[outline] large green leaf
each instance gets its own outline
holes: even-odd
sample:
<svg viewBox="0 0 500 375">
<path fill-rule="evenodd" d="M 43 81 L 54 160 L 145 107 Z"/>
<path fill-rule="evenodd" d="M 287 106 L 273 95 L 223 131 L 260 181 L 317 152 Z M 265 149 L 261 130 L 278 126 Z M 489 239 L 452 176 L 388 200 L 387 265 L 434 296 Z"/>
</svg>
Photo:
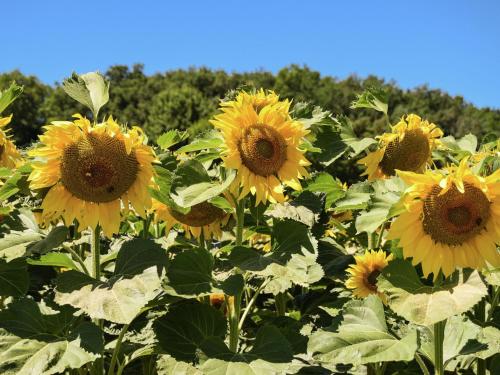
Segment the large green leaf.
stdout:
<svg viewBox="0 0 500 375">
<path fill-rule="evenodd" d="M 62 267 L 75 270 L 79 270 L 78 266 L 76 265 L 68 254 L 59 252 L 50 252 L 43 255 L 37 259 L 27 259 L 28 264 L 32 265 L 45 266 L 51 266 Z"/>
<path fill-rule="evenodd" d="M 28 246 L 33 243 L 42 239 L 44 237 L 39 233 L 35 232 L 31 230 L 27 230 L 22 232 L 12 232 L 3 237 L 0 241 L 0 258 L 10 260 L 24 256 L 26 254 Z"/>
<path fill-rule="evenodd" d="M 160 147 L 162 150 L 166 150 L 173 146 L 174 145 L 179 143 L 187 139 L 189 135 L 188 135 L 187 131 L 182 132 L 176 129 L 174 129 L 166 132 L 159 136 L 156 142 Z"/>
<path fill-rule="evenodd" d="M 200 370 L 188 363 L 182 361 L 178 361 L 174 358 L 168 355 L 160 355 L 156 363 L 156 367 L 158 375 L 204 375 Z"/>
<path fill-rule="evenodd" d="M 358 94 L 356 98 L 352 103 L 350 108 L 354 109 L 359 108 L 367 108 L 375 110 L 383 113 L 387 115 L 388 107 L 388 96 L 385 90 L 379 87 L 372 87 L 368 88 L 360 94 Z"/>
<path fill-rule="evenodd" d="M 114 273 L 117 275 L 136 275 L 153 266 L 157 267 L 158 274 L 161 274 L 168 262 L 168 258 L 165 250 L 157 243 L 151 240 L 141 239 L 133 239 L 124 242 L 121 246 L 117 256 Z"/>
<path fill-rule="evenodd" d="M 201 138 L 195 139 L 187 145 L 182 147 L 177 150 L 177 153 L 191 152 L 209 149 L 219 148 L 223 143 L 223 140 L 218 132 L 215 131 L 210 133 L 210 137 L 205 138 Z"/>
<path fill-rule="evenodd" d="M 205 361 L 200 368 L 203 374 L 208 375 L 268 375 L 285 374 L 290 364 L 273 363 L 262 360 L 256 360 L 249 363 L 241 362 L 233 362 L 216 359 L 210 359 Z"/>
<path fill-rule="evenodd" d="M 213 283 L 212 273 L 214 262 L 212 255 L 207 250 L 200 248 L 196 248 L 187 250 L 175 256 L 170 265 L 168 272 L 169 285 L 179 294 L 190 295 L 196 295 L 209 293 L 212 289 L 212 281 Z"/>
<path fill-rule="evenodd" d="M 153 326 L 160 347 L 175 358 L 179 360 L 191 362 L 197 359 L 196 352 L 200 349 L 203 342 L 210 337 L 217 337 L 222 340 L 226 333 L 227 325 L 226 320 L 221 312 L 206 304 L 203 304 L 196 301 L 185 301 L 171 307 L 167 314 L 157 319 Z"/>
<path fill-rule="evenodd" d="M 30 254 L 44 254 L 58 247 L 67 239 L 69 232 L 68 228 L 64 226 L 57 226 L 50 231 L 45 238 L 27 247 Z"/>
<path fill-rule="evenodd" d="M 109 100 L 109 81 L 106 81 L 103 75 L 97 72 L 92 72 L 80 75 L 73 73 L 71 77 L 64 80 L 63 85 L 63 89 L 70 97 L 89 108 L 94 115 L 94 118 L 97 118 L 99 111 Z"/>
<path fill-rule="evenodd" d="M 14 82 L 12 82 L 8 89 L 4 90 L 5 91 L 0 91 L 0 114 L 18 97 L 22 94 L 23 90 L 23 86 L 19 86 Z"/>
<path fill-rule="evenodd" d="M 330 208 L 334 202 L 344 197 L 346 193 L 341 183 L 337 181 L 328 173 L 323 172 L 315 176 L 312 182 L 309 183 L 306 189 L 313 192 L 318 192 L 326 194 L 326 200 L 325 204 L 326 208 Z"/>
<path fill-rule="evenodd" d="M 103 349 L 102 333 L 98 327 L 90 323 L 85 322 L 73 327 L 74 320 L 73 312 L 67 309 L 59 312 L 45 308 L 43 309 L 32 300 L 24 299 L 11 303 L 7 309 L 0 312 L 0 373 L 5 374 L 29 375 L 34 374 L 52 374 L 61 373 L 68 369 L 80 368 L 86 364 L 98 358 Z"/>
<path fill-rule="evenodd" d="M 22 257 L 8 262 L 0 258 L 0 296 L 4 297 L 7 296 L 11 296 L 18 297 L 23 295 L 28 291 L 29 278 L 26 261 Z"/>
<path fill-rule="evenodd" d="M 421 281 L 410 261 L 399 259 L 395 259 L 384 269 L 381 276 L 379 276 L 377 285 L 379 290 L 387 296 L 389 307 L 399 315 L 416 324 L 427 326 L 467 311 L 477 303 L 487 294 L 487 289 L 476 270 L 469 275 L 462 273 L 463 280 L 454 286 L 446 286 L 441 289 L 425 286 Z"/>
<path fill-rule="evenodd" d="M 448 319 L 446 323 L 444 336 L 443 349 L 443 358 L 445 367 L 449 371 L 454 371 L 454 364 L 452 360 L 460 356 L 468 355 L 474 353 L 480 352 L 487 348 L 487 345 L 477 340 L 481 332 L 481 328 L 466 318 L 461 316 L 453 316 Z M 434 337 L 432 327 L 422 327 L 421 344 L 420 351 L 426 355 L 430 359 L 432 363 L 435 363 L 434 352 Z M 496 349 L 492 347 L 493 351 L 490 355 L 495 354 L 494 350 L 499 348 L 497 343 Z"/>
<path fill-rule="evenodd" d="M 370 204 L 368 210 L 360 212 L 359 216 L 356 219 L 356 228 L 358 233 L 365 232 L 372 233 L 386 221 L 390 218 L 391 210 L 400 200 L 400 195 L 393 192 L 388 192 L 386 193 L 376 194 L 372 199 Z"/>
<path fill-rule="evenodd" d="M 274 236 L 274 242 L 272 250 L 272 257 L 283 264 L 291 258 L 292 254 L 300 254 L 303 248 L 309 252 L 315 253 L 317 248 L 317 242 L 310 233 L 309 229 L 306 225 L 296 221 L 288 219 L 283 220 L 274 220 L 273 234 Z"/>
<path fill-rule="evenodd" d="M 344 305 L 344 319 L 338 330 L 338 333 L 320 330 L 314 333 L 311 337 L 308 344 L 308 351 L 317 361 L 332 364 L 344 363 L 356 365 L 370 363 L 394 361 L 408 361 L 412 360 L 417 349 L 417 332 L 412 330 L 400 340 L 389 333 L 385 320 L 383 304 L 379 298 L 373 295 L 363 300 L 354 300 Z"/>
<path fill-rule="evenodd" d="M 229 256 L 229 260 L 234 266 L 246 271 L 261 271 L 274 262 L 273 258 L 268 255 L 267 256 L 258 251 L 251 248 L 246 247 L 242 246 L 236 246 L 231 249 Z"/>
<path fill-rule="evenodd" d="M 158 274 L 157 267 L 153 266 L 130 278 L 122 278 L 118 275 L 111 281 L 104 283 L 91 278 L 82 273 L 75 271 L 63 272 L 58 279 L 55 300 L 60 305 L 68 304 L 81 310 L 94 319 L 104 319 L 115 323 L 128 324 L 140 313 L 143 307 L 160 293 L 161 283 L 161 278 Z"/>
</svg>

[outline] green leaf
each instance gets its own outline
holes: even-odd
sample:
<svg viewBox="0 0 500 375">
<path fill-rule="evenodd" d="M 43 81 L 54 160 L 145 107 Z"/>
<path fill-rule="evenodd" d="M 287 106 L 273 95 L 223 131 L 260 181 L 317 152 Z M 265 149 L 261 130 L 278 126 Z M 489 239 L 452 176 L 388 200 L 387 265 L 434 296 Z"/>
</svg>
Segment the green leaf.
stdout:
<svg viewBox="0 0 500 375">
<path fill-rule="evenodd" d="M 284 374 L 289 366 L 289 364 L 282 364 L 272 363 L 262 360 L 256 360 L 249 363 L 239 362 L 230 362 L 218 359 L 209 359 L 203 363 L 200 368 L 203 374 L 210 375 L 232 375 L 236 374 L 241 375 L 269 375 Z"/>
<path fill-rule="evenodd" d="M 357 233 L 365 232 L 372 233 L 391 217 L 391 213 L 394 213 L 393 207 L 397 205 L 400 199 L 400 195 L 393 192 L 383 193 L 375 194 L 370 203 L 368 210 L 360 212 L 359 216 L 357 216 L 355 226 L 356 224 Z"/>
<path fill-rule="evenodd" d="M 27 259 L 28 264 L 32 265 L 45 266 L 51 266 L 62 267 L 75 270 L 79 269 L 68 254 L 59 252 L 50 252 L 44 255 L 43 255 L 38 259 Z"/>
<path fill-rule="evenodd" d="M 231 275 L 225 280 L 221 283 L 221 288 L 224 292 L 226 295 L 235 296 L 241 294 L 245 286 L 243 276 L 240 274 L 233 274 L 235 275 Z"/>
<path fill-rule="evenodd" d="M 446 286 L 441 289 L 425 286 L 421 281 L 410 261 L 399 259 L 395 259 L 384 269 L 378 279 L 377 288 L 387 296 L 389 306 L 395 313 L 416 324 L 427 326 L 467 311 L 477 303 L 487 294 L 487 289 L 476 270 L 469 275 L 462 274 L 464 280 L 454 286 Z"/>
<path fill-rule="evenodd" d="M 99 282 L 82 273 L 75 271 L 68 271 L 61 274 L 58 279 L 55 298 L 55 302 L 61 305 L 68 304 L 83 311 L 93 319 L 104 319 L 115 323 L 126 324 L 131 323 L 144 307 L 160 293 L 161 283 L 161 278 L 158 274 L 157 267 L 151 267 L 130 278 L 122 278 L 118 275 L 107 283 Z"/>
<path fill-rule="evenodd" d="M 335 211 L 340 212 L 363 209 L 367 208 L 371 197 L 370 193 L 358 192 L 353 192 L 355 191 L 348 190 L 344 198 L 337 201 L 335 205 Z"/>
<path fill-rule="evenodd" d="M 350 153 L 350 157 L 354 157 L 369 147 L 370 145 L 378 143 L 375 139 L 371 138 L 358 138 L 355 133 L 349 118 L 341 115 L 338 119 L 340 126 L 340 136 L 343 142 L 354 151 Z"/>
<path fill-rule="evenodd" d="M 92 112 L 95 119 L 97 119 L 99 111 L 109 100 L 109 81 L 105 80 L 104 76 L 97 72 L 92 72 L 80 75 L 73 73 L 71 77 L 64 80 L 63 85 L 63 90 L 73 99 L 89 108 Z"/>
<path fill-rule="evenodd" d="M 124 242 L 121 246 L 117 256 L 114 273 L 118 275 L 136 275 L 153 266 L 157 268 L 158 274 L 162 274 L 168 262 L 168 258 L 165 250 L 158 244 L 152 240 L 142 239 L 133 239 Z"/>
<path fill-rule="evenodd" d="M 208 149 L 218 148 L 222 145 L 224 141 L 220 136 L 220 133 L 216 132 L 211 132 L 209 138 L 205 138 L 195 139 L 187 145 L 180 148 L 176 151 L 177 154 L 181 153 L 197 151 Z"/>
<path fill-rule="evenodd" d="M 10 86 L 7 90 L 1 91 L 0 92 L 0 114 L 14 101 L 22 94 L 23 90 L 23 86 L 19 86 L 14 82 L 12 82 Z"/>
<path fill-rule="evenodd" d="M 246 247 L 242 246 L 236 246 L 231 249 L 229 256 L 229 260 L 234 266 L 246 271 L 261 271 L 271 264 L 275 261 L 269 256 L 265 256 L 260 252 L 251 248 Z"/>
<path fill-rule="evenodd" d="M 29 245 L 33 243 L 42 239 L 42 235 L 31 230 L 27 230 L 22 232 L 12 232 L 6 235 L 0 241 L 0 258 L 10 260 L 24 256 L 26 253 Z"/>
<path fill-rule="evenodd" d="M 68 369 L 74 369 L 79 368 L 97 359 L 103 350 L 103 344 L 102 333 L 98 327 L 90 323 L 82 323 L 73 327 L 74 322 L 72 312 L 65 308 L 60 312 L 45 308 L 46 312 L 41 311 L 43 306 L 37 305 L 33 300 L 23 299 L 11 303 L 6 310 L 0 311 L 0 373 L 5 374 L 18 374 L 22 375 L 63 373 Z"/>
<path fill-rule="evenodd" d="M 350 107 L 351 109 L 362 108 L 366 108 L 373 109 L 377 111 L 381 112 L 387 115 L 388 107 L 388 98 L 387 94 L 383 88 L 376 87 L 367 88 L 363 93 L 357 95 L 357 98 L 352 103 Z"/>
<path fill-rule="evenodd" d="M 287 219 L 285 220 L 274 220 L 274 225 L 273 229 L 274 241 L 272 252 L 272 258 L 283 263 L 289 260 L 294 253 L 300 254 L 303 248 L 309 252 L 316 253 L 317 242 L 310 233 L 307 226 L 301 223 Z"/>
<path fill-rule="evenodd" d="M 470 133 L 464 136 L 457 141 L 457 144 L 461 150 L 471 152 L 469 153 L 474 154 L 476 151 L 478 143 L 477 138 L 476 136 Z"/>
<path fill-rule="evenodd" d="M 156 367 L 158 375 L 204 375 L 201 371 L 190 364 L 182 361 L 178 361 L 174 358 L 168 355 L 160 355 L 156 363 Z"/>
<path fill-rule="evenodd" d="M 30 254 L 44 254 L 58 247 L 67 239 L 69 232 L 68 228 L 64 226 L 59 226 L 53 228 L 46 237 L 39 241 L 29 246 L 28 249 Z"/>
<path fill-rule="evenodd" d="M 163 316 L 157 319 L 154 323 L 153 328 L 161 348 L 178 360 L 193 362 L 196 358 L 196 351 L 201 348 L 202 341 L 210 337 L 218 337 L 223 339 L 226 333 L 227 325 L 226 320 L 221 312 L 206 304 L 202 304 L 196 301 L 186 301 L 170 307 L 169 311 Z"/>
<path fill-rule="evenodd" d="M 187 185 L 180 186 L 177 184 L 172 186 L 173 190 L 171 197 L 178 206 L 185 207 L 191 207 L 195 205 L 209 200 L 218 196 L 228 188 L 234 180 L 236 176 L 236 171 L 230 170 L 225 177 L 225 178 L 221 183 L 209 181 L 194 183 L 194 181 L 188 182 L 189 180 L 185 179 L 182 181 L 187 182 Z"/>
<path fill-rule="evenodd" d="M 399 340 L 388 332 L 385 320 L 383 304 L 377 296 L 372 295 L 362 300 L 354 300 L 344 305 L 344 319 L 339 328 L 338 333 L 320 330 L 312 334 L 308 344 L 308 353 L 314 356 L 319 362 L 331 364 L 352 364 L 357 365 L 370 363 L 396 361 L 408 361 L 412 360 L 417 349 L 417 332 L 413 330 Z"/>
<path fill-rule="evenodd" d="M 8 262 L 0 258 L 0 296 L 4 297 L 7 296 L 19 297 L 27 293 L 29 282 L 29 276 L 26 261 L 22 258 L 18 258 Z"/>
<path fill-rule="evenodd" d="M 488 346 L 480 343 L 477 339 L 481 331 L 481 328 L 466 318 L 461 316 L 453 316 L 448 319 L 446 323 L 444 336 L 443 349 L 443 353 L 444 365 L 449 372 L 454 370 L 453 364 L 449 365 L 452 360 L 459 356 L 479 352 Z M 433 364 L 435 363 L 434 352 L 434 337 L 432 327 L 421 327 L 421 345 L 420 350 L 430 359 Z"/>
<path fill-rule="evenodd" d="M 312 192 L 317 192 L 326 194 L 326 200 L 325 204 L 326 208 L 330 208 L 334 202 L 344 197 L 346 193 L 343 188 L 342 184 L 334 179 L 331 175 L 325 172 L 322 172 L 315 176 L 312 182 L 311 181 L 305 189 Z"/>
<path fill-rule="evenodd" d="M 167 150 L 174 145 L 179 143 L 185 140 L 189 137 L 189 135 L 186 131 L 182 131 L 182 132 L 176 129 L 172 130 L 170 130 L 158 137 L 157 141 L 156 142 L 161 149 L 163 150 Z"/>
<path fill-rule="evenodd" d="M 322 152 L 316 155 L 316 158 L 318 162 L 325 166 L 329 166 L 344 154 L 347 150 L 348 146 L 342 139 L 339 132 L 333 124 L 329 126 L 323 126 L 319 128 L 316 135 L 316 139 L 313 143 L 313 147 L 321 149 Z"/>
<path fill-rule="evenodd" d="M 209 293 L 212 289 L 212 273 L 214 262 L 212 255 L 206 250 L 199 247 L 194 249 L 190 249 L 176 255 L 172 261 L 168 270 L 169 285 L 179 294 L 192 295 L 196 295 Z"/>
<path fill-rule="evenodd" d="M 316 223 L 319 217 L 319 214 L 315 213 L 308 208 L 304 206 L 295 204 L 294 202 L 285 202 L 276 204 L 270 209 L 266 211 L 266 215 L 276 219 L 290 219 L 301 223 L 311 227 Z"/>
</svg>

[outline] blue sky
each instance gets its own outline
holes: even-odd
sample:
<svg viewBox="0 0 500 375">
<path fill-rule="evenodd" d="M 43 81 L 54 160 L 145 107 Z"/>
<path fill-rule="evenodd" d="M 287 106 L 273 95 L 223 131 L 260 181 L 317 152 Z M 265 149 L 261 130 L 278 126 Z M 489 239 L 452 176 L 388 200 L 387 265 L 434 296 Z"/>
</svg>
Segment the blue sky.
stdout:
<svg viewBox="0 0 500 375">
<path fill-rule="evenodd" d="M 39 0 L 2 1 L 0 72 L 19 69 L 26 74 L 35 74 L 48 84 L 60 81 L 74 71 L 81 73 L 94 70 L 105 71 L 110 65 L 144 63 L 146 72 L 151 73 L 192 66 L 205 66 L 233 71 L 251 71 L 263 69 L 275 72 L 291 63 L 305 64 L 323 74 L 343 78 L 353 73 L 363 77 L 372 74 L 394 80 L 405 89 L 423 84 L 442 89 L 454 95 L 461 95 L 476 105 L 500 108 L 500 1 L 475 0 L 361 1 L 260 1 L 171 1 L 89 0 L 85 1 Z"/>
</svg>

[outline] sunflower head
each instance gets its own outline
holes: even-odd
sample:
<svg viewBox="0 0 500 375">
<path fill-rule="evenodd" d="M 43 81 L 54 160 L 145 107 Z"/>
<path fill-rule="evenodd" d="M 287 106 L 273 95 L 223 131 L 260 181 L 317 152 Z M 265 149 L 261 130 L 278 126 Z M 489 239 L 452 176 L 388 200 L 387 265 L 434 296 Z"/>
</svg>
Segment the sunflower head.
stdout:
<svg viewBox="0 0 500 375">
<path fill-rule="evenodd" d="M 447 277 L 458 267 L 483 268 L 487 262 L 494 266 L 500 265 L 500 258 L 496 244 L 500 243 L 500 170 L 487 177 L 476 176 L 467 165 L 467 159 L 463 159 L 459 167 L 449 167 L 443 172 L 427 172 L 423 175 L 410 172 L 398 172 L 399 176 L 410 186 L 403 198 L 407 212 L 402 213 L 391 226 L 388 236 L 389 239 L 399 239 L 405 257 L 412 257 L 414 264 L 421 263 L 425 276 L 432 272 L 436 278 L 440 269 Z"/>
<path fill-rule="evenodd" d="M 377 278 L 388 264 L 388 262 L 392 260 L 392 253 L 388 257 L 383 250 L 376 251 L 370 250 L 371 251 L 366 251 L 364 255 L 355 256 L 355 260 L 356 264 L 350 266 L 347 272 L 351 275 L 346 282 L 346 287 L 353 290 L 354 295 L 359 298 L 364 298 L 371 294 L 375 294 L 382 298 L 385 302 L 385 296 L 377 290 Z"/>
<path fill-rule="evenodd" d="M 238 170 L 235 185 L 242 190 L 239 195 L 240 199 L 250 193 L 256 196 L 256 204 L 267 201 L 276 202 L 284 202 L 283 185 L 289 186 L 297 190 L 301 188 L 299 179 L 307 175 L 305 168 L 310 163 L 304 158 L 304 153 L 299 147 L 302 139 L 307 133 L 302 123 L 292 119 L 289 114 L 290 101 L 280 101 L 276 94 L 271 92 L 267 94 L 262 90 L 254 94 L 241 93 L 237 96 L 236 100 L 222 103 L 222 113 L 218 115 L 211 122 L 215 127 L 221 130 L 225 143 L 223 153 L 223 157 L 226 167 Z"/>
<path fill-rule="evenodd" d="M 154 218 L 155 222 L 165 221 L 167 232 L 176 225 L 181 226 L 188 237 L 192 235 L 196 238 L 200 238 L 202 233 L 205 239 L 218 238 L 222 237 L 222 229 L 228 222 L 230 215 L 226 214 L 223 210 L 215 206 L 208 202 L 203 202 L 193 206 L 188 213 L 182 213 L 158 201 L 153 200 L 153 204 Z"/>
<path fill-rule="evenodd" d="M 9 138 L 8 134 L 8 130 L 3 130 L 3 128 L 11 122 L 12 116 L 8 116 L 10 117 L 0 118 L 0 167 L 5 167 L 11 169 L 19 166 L 22 162 L 22 158 L 19 152 L 13 142 Z"/>
<path fill-rule="evenodd" d="M 439 138 L 444 134 L 435 124 L 424 121 L 418 116 L 410 113 L 406 118 L 402 118 L 399 123 L 392 127 L 392 132 L 383 135 L 379 137 L 379 142 L 378 149 L 370 153 L 358 162 L 366 166 L 366 170 L 362 175 L 367 175 L 369 180 L 394 176 L 397 170 L 416 172 L 423 172 L 431 157 L 432 151 L 439 143 Z"/>
<path fill-rule="evenodd" d="M 42 204 L 42 218 L 45 223 L 61 217 L 69 224 L 76 219 L 82 228 L 91 227 L 101 224 L 106 235 L 110 236 L 118 231 L 121 218 L 121 206 L 127 212 L 130 202 L 138 214 L 143 215 L 152 204 L 148 189 L 152 182 L 153 171 L 152 166 L 155 157 L 151 148 L 144 144 L 144 137 L 140 128 L 123 129 L 110 117 L 106 122 L 92 126 L 87 119 L 76 114 L 74 122 L 56 122 L 45 127 L 45 132 L 40 138 L 41 146 L 31 151 L 30 155 L 39 159 L 33 163 L 33 170 L 29 178 L 31 188 L 35 189 L 51 187 Z"/>
</svg>

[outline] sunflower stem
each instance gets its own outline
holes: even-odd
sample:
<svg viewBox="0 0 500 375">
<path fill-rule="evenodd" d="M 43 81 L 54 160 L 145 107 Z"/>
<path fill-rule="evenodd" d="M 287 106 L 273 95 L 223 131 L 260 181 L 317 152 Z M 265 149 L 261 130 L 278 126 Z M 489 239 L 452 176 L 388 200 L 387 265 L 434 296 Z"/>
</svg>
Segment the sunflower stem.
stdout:
<svg viewBox="0 0 500 375">
<path fill-rule="evenodd" d="M 380 249 L 380 248 L 382 241 L 383 237 L 383 233 L 384 233 L 387 222 L 388 221 L 384 221 L 381 227 L 380 232 L 378 236 L 378 237 L 375 249 Z"/>
<path fill-rule="evenodd" d="M 255 292 L 254 294 L 248 303 L 243 314 L 242 315 L 238 325 L 238 328 L 241 330 L 245 321 L 245 320 L 253 308 L 253 306 L 257 300 L 257 299 L 260 294 L 260 293 L 270 281 L 272 279 L 268 278 L 270 279 L 265 279 Z"/>
<path fill-rule="evenodd" d="M 100 240 L 101 228 L 98 223 L 95 228 L 91 228 L 91 244 L 92 264 L 93 266 L 92 271 L 92 275 L 96 280 L 100 281 Z M 104 361 L 102 356 L 95 361 L 94 366 L 94 373 L 99 375 L 104 374 Z M 99 319 L 95 319 L 94 322 L 102 331 L 103 326 L 103 322 Z"/>
<path fill-rule="evenodd" d="M 229 341 L 229 347 L 232 352 L 237 352 L 239 336 L 239 325 L 241 309 L 242 293 L 241 291 L 234 296 L 234 303 L 232 307 L 228 302 L 228 311 L 230 312 L 229 321 L 230 334 Z M 236 233 L 235 246 L 241 246 L 243 241 L 244 215 L 245 205 L 246 200 L 243 199 L 236 203 L 236 221 L 237 219 Z M 235 273 L 241 273 L 240 269 L 235 269 Z M 230 301 L 226 296 L 226 302 Z"/>
<path fill-rule="evenodd" d="M 143 220 L 143 237 L 144 239 L 148 239 L 149 237 L 149 231 L 151 220 L 151 216 L 148 214 L 146 214 L 146 218 L 144 219 Z"/>
<path fill-rule="evenodd" d="M 129 324 L 125 324 L 122 328 L 116 342 L 115 346 L 111 360 L 110 365 L 108 372 L 108 375 L 113 375 L 117 360 L 120 350 L 123 339 L 129 327 Z"/>
<path fill-rule="evenodd" d="M 500 296 L 500 287 L 497 287 L 493 286 L 493 297 L 490 304 L 490 308 L 488 312 L 487 316 L 485 320 L 487 323 L 492 317 L 493 313 L 495 309 L 498 304 Z"/>
<path fill-rule="evenodd" d="M 482 323 L 486 322 L 485 300 L 483 298 L 474 308 L 475 318 Z M 478 358 L 477 359 L 477 370 L 476 374 L 479 375 L 485 375 L 486 373 L 486 363 L 484 359 Z"/>
<path fill-rule="evenodd" d="M 286 300 L 287 296 L 283 293 L 279 293 L 275 296 L 275 300 L 276 312 L 277 316 L 285 316 L 286 312 Z"/>
<path fill-rule="evenodd" d="M 434 357 L 435 375 L 444 375 L 444 354 L 443 350 L 444 334 L 446 324 L 446 320 L 434 323 Z"/>
</svg>

